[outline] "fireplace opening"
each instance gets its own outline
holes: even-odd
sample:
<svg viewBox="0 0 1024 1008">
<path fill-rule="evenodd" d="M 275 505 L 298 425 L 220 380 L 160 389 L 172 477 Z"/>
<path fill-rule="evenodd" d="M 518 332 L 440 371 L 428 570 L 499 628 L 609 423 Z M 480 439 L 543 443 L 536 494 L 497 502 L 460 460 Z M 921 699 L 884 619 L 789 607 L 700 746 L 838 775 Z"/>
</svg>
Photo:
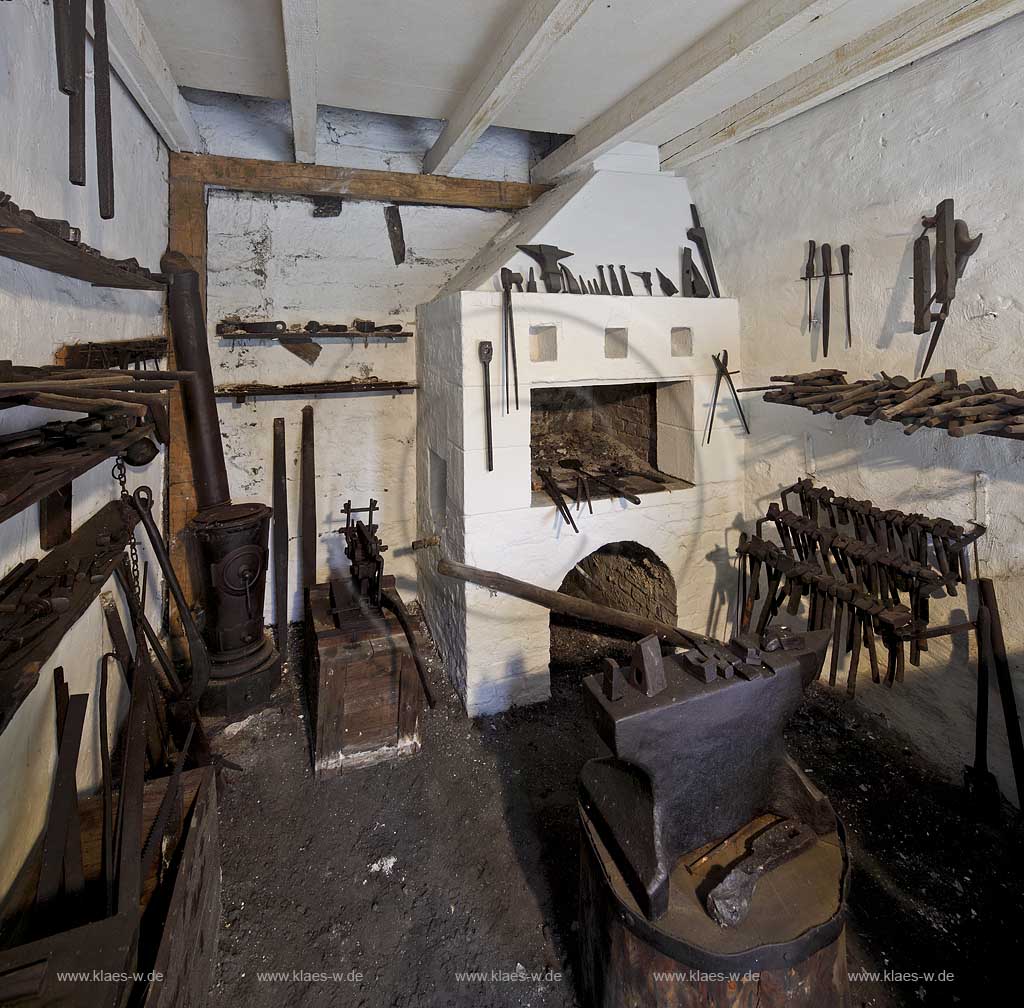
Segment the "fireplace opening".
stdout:
<svg viewBox="0 0 1024 1008">
<path fill-rule="evenodd" d="M 582 560 L 567 574 L 559 588 L 561 592 L 599 604 L 674 625 L 677 621 L 677 602 L 675 581 L 670 570 L 653 551 L 635 542 L 619 542 L 602 547 Z M 625 664 L 630 660 L 636 636 L 628 633 L 552 612 L 550 619 L 550 657 L 552 673 L 576 674 L 593 671 L 607 656 Z"/>
<path fill-rule="evenodd" d="M 689 485 L 679 472 L 666 472 L 659 469 L 659 458 L 665 459 L 664 445 L 659 449 L 659 431 L 689 436 L 675 426 L 658 423 L 659 383 L 646 382 L 632 384 L 536 388 L 531 391 L 531 466 L 535 504 L 549 503 L 538 470 L 548 469 L 564 493 L 575 500 L 577 485 L 576 473 L 560 465 L 566 459 L 579 460 L 587 471 L 612 477 L 613 482 L 636 494 L 649 493 Z M 588 488 L 592 499 L 614 496 L 608 489 L 590 480 Z"/>
</svg>

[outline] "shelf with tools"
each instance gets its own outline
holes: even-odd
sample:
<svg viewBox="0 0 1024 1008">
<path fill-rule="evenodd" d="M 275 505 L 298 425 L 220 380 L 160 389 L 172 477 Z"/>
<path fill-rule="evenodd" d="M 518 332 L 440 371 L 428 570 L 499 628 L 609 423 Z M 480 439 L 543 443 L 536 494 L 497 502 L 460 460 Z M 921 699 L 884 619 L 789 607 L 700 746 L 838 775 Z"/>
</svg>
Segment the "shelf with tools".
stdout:
<svg viewBox="0 0 1024 1008">
<path fill-rule="evenodd" d="M 276 341 L 285 349 L 310 365 L 316 362 L 322 351 L 321 340 L 326 338 L 359 341 L 368 346 L 370 341 L 387 343 L 411 339 L 414 334 L 399 323 L 381 325 L 369 320 L 356 318 L 351 324 L 322 323 L 314 320 L 306 323 L 289 325 L 283 321 L 243 321 L 233 318 L 226 318 L 216 325 L 216 333 L 219 338 L 234 342 L 239 340 L 262 341 Z"/>
<path fill-rule="evenodd" d="M 276 386 L 257 383 L 219 386 L 214 389 L 214 393 L 217 398 L 233 399 L 240 404 L 248 399 L 278 397 L 312 397 L 326 395 L 378 392 L 402 393 L 415 391 L 418 387 L 417 383 L 404 381 L 358 380 L 300 383 Z"/>
<path fill-rule="evenodd" d="M 0 194 L 0 255 L 44 270 L 84 281 L 98 287 L 152 291 L 164 291 L 165 285 L 162 276 L 142 267 L 134 259 L 114 260 L 80 241 L 80 229 L 70 226 L 67 221 L 41 218 L 29 211 L 19 209 L 5 194 Z"/>
<path fill-rule="evenodd" d="M 0 581 L 0 732 L 8 725 L 22 702 L 37 683 L 41 669 L 69 629 L 84 613 L 99 593 L 123 555 L 131 533 L 138 520 L 136 512 L 119 501 L 111 501 L 81 525 L 66 543 L 52 550 L 41 559 L 22 561 Z"/>
<path fill-rule="evenodd" d="M 879 378 L 847 382 L 843 370 L 821 370 L 804 374 L 772 376 L 772 386 L 761 386 L 765 402 L 803 408 L 815 413 L 829 413 L 840 419 L 856 416 L 871 424 L 882 421 L 904 424 L 904 434 L 910 435 L 921 429 L 944 429 L 952 438 L 980 434 L 1013 440 L 1024 440 L 1024 392 L 1013 389 L 1002 389 L 989 375 L 978 378 L 976 386 L 960 382 L 955 371 L 947 371 L 942 379 L 922 378 L 914 381 L 903 376 L 891 377 L 883 373 Z"/>
</svg>

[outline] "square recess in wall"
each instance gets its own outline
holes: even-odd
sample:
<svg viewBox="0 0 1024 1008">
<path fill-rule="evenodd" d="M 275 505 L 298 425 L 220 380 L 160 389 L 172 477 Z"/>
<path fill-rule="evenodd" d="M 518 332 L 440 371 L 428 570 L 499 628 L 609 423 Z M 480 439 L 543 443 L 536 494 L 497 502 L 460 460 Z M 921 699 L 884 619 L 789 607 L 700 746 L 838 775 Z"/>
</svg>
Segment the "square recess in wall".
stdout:
<svg viewBox="0 0 1024 1008">
<path fill-rule="evenodd" d="M 558 329 L 556 325 L 536 325 L 530 327 L 530 361 L 535 362 L 548 362 L 557 360 L 557 333 Z"/>
<path fill-rule="evenodd" d="M 671 357 L 691 357 L 693 354 L 693 332 L 691 327 L 673 327 L 671 330 Z"/>
<path fill-rule="evenodd" d="M 605 328 L 604 355 L 606 359 L 625 359 L 628 355 L 628 328 Z"/>
</svg>

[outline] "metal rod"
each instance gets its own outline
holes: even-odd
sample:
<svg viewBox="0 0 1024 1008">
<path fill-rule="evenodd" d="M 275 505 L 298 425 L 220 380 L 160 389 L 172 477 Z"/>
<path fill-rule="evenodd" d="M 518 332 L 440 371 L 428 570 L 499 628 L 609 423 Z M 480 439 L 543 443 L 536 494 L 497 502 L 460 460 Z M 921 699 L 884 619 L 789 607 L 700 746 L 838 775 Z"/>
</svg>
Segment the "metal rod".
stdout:
<svg viewBox="0 0 1024 1008">
<path fill-rule="evenodd" d="M 111 220 L 114 216 L 114 177 L 112 135 L 110 69 L 106 14 L 106 0 L 93 0 L 94 116 L 95 120 L 97 178 L 100 218 Z"/>
<path fill-rule="evenodd" d="M 85 75 L 86 25 L 86 0 L 71 0 L 70 14 L 71 92 L 69 99 L 69 179 L 73 185 L 82 186 L 86 185 L 86 98 Z"/>
<path fill-rule="evenodd" d="M 709 641 L 706 637 L 680 628 L 597 604 L 559 592 L 553 591 L 491 571 L 462 564 L 440 557 L 436 571 L 441 575 L 475 584 L 519 598 L 555 612 L 576 618 L 615 627 L 644 637 L 654 635 L 672 646 L 688 648 Z"/>
<path fill-rule="evenodd" d="M 316 517 L 317 511 L 315 481 L 314 418 L 312 405 L 308 405 L 302 408 L 301 446 L 300 451 L 300 564 L 302 586 L 306 591 L 316 585 L 317 568 Z"/>
<path fill-rule="evenodd" d="M 281 417 L 273 419 L 273 552 L 274 574 L 274 598 L 277 644 L 277 648 L 283 663 L 288 659 L 288 559 L 289 547 L 287 478 L 286 467 L 285 420 Z"/>
</svg>

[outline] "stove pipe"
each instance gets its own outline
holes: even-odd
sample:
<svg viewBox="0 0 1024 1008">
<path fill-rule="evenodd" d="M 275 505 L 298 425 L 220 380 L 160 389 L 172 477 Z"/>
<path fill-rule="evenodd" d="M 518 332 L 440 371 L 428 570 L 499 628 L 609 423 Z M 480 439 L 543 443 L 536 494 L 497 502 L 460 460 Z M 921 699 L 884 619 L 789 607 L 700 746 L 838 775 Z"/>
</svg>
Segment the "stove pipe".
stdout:
<svg viewBox="0 0 1024 1008">
<path fill-rule="evenodd" d="M 257 502 L 231 503 L 216 405 L 204 312 L 200 295 L 199 276 L 183 254 L 168 251 L 160 263 L 169 283 L 168 301 L 176 366 L 196 373 L 182 388 L 185 427 L 189 447 L 198 512 L 189 524 L 189 531 L 196 544 L 200 570 L 192 572 L 201 589 L 206 617 L 202 633 L 211 659 L 210 679 L 199 705 L 204 713 L 234 715 L 267 700 L 280 672 L 281 660 L 266 631 L 263 617 L 269 550 L 270 507 Z"/>
</svg>

